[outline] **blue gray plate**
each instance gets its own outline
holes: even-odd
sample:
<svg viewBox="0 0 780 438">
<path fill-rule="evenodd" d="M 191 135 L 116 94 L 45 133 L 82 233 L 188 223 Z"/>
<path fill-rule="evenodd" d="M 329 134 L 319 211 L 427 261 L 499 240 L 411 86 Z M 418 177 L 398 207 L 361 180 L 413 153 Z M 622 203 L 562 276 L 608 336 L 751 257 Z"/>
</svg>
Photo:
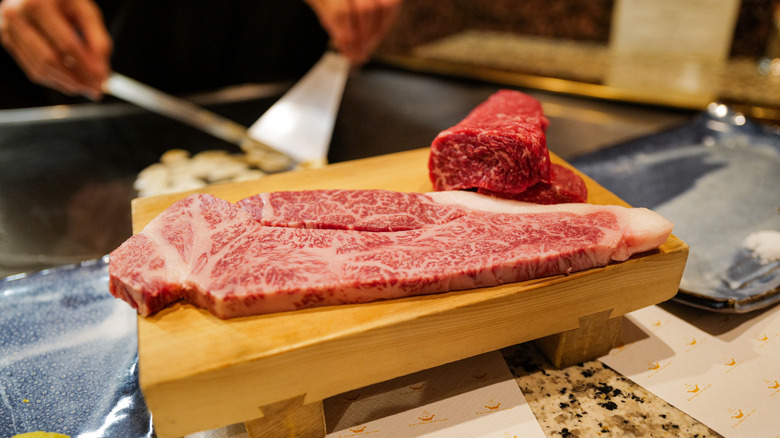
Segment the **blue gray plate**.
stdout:
<svg viewBox="0 0 780 438">
<path fill-rule="evenodd" d="M 721 105 L 714 105 L 687 124 L 670 130 L 617 145 L 571 160 L 572 164 L 633 206 L 651 208 L 675 223 L 674 234 L 691 246 L 689 256 L 676 300 L 698 307 L 716 311 L 741 313 L 763 308 L 780 301 L 780 262 L 762 260 L 744 245 L 746 238 L 753 233 L 760 231 L 780 232 L 780 133 L 770 127 L 753 122 Z"/>
</svg>

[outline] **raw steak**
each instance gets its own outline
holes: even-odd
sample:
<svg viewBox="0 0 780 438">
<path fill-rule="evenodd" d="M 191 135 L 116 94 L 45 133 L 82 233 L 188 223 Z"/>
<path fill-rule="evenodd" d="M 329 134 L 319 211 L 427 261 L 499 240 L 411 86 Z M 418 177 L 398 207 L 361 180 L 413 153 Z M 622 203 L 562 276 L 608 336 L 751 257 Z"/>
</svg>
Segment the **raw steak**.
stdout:
<svg viewBox="0 0 780 438">
<path fill-rule="evenodd" d="M 361 231 L 404 231 L 447 222 L 465 214 L 465 210 L 458 208 L 443 208 L 426 195 L 414 193 L 406 193 L 378 190 L 312 190 L 308 191 L 261 193 L 239 201 L 237 205 L 252 215 L 253 218 L 265 226 L 276 226 L 302 228 L 345 229 Z"/>
<path fill-rule="evenodd" d="M 455 126 L 439 134 L 432 143 L 429 164 L 429 174 L 435 190 L 471 190 L 497 197 L 544 204 L 587 202 L 587 191 L 584 181 L 576 174 L 567 168 L 550 162 L 545 133 L 549 121 L 544 117 L 541 104 L 530 96 L 513 90 L 500 90 L 476 108 L 463 120 Z"/>
<path fill-rule="evenodd" d="M 526 94 L 511 90 L 500 90 L 474 109 L 458 124 L 440 133 L 432 142 L 429 163 L 429 174 L 435 190 L 483 189 L 491 192 L 508 195 L 520 193 L 540 182 L 551 183 L 551 167 L 545 132 L 549 122 L 544 116 L 540 102 Z"/>
<path fill-rule="evenodd" d="M 266 198 L 259 196 L 241 202 L 243 209 L 207 194 L 193 195 L 175 203 L 112 253 L 109 266 L 111 294 L 130 303 L 142 316 L 153 314 L 171 303 L 184 300 L 226 318 L 345 303 L 362 303 L 376 300 L 488 286 L 577 271 L 626 259 L 634 253 L 651 250 L 666 241 L 673 224 L 650 210 L 583 204 L 562 204 L 547 206 L 498 199 L 474 193 L 445 191 L 425 195 L 388 193 L 372 191 L 316 191 L 312 192 L 282 192 Z M 402 231 L 356 231 L 348 228 L 362 222 L 374 222 L 371 211 L 374 199 L 383 202 L 384 215 L 402 217 L 392 211 L 419 203 L 430 216 Z M 336 205 L 346 219 L 330 219 L 326 228 L 319 228 L 308 210 L 312 203 Z M 266 221 L 273 224 L 294 224 L 311 228 L 262 225 Z"/>
<path fill-rule="evenodd" d="M 587 201 L 587 188 L 583 180 L 575 173 L 571 170 L 558 164 L 552 164 L 552 180 L 550 183 L 540 182 L 530 187 L 522 193 L 508 195 L 501 193 L 492 192 L 488 190 L 481 189 L 477 191 L 483 194 L 521 201 L 543 204 L 572 203 L 583 203 Z"/>
</svg>

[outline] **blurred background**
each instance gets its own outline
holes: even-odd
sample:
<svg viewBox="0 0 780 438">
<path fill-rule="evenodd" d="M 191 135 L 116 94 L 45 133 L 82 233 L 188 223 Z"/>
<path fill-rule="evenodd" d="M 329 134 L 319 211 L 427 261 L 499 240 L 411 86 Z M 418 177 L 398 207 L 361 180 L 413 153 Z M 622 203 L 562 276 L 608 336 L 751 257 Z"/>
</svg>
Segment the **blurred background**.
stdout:
<svg viewBox="0 0 780 438">
<path fill-rule="evenodd" d="M 778 42 L 778 21 L 780 2 L 772 0 L 712 0 L 642 2 L 627 0 L 526 0 L 463 0 L 443 1 L 407 0 L 398 24 L 381 49 L 382 59 L 412 68 L 480 78 L 512 84 L 594 97 L 700 109 L 714 99 L 737 107 L 748 115 L 772 121 L 777 121 L 780 102 L 780 46 Z"/>
</svg>

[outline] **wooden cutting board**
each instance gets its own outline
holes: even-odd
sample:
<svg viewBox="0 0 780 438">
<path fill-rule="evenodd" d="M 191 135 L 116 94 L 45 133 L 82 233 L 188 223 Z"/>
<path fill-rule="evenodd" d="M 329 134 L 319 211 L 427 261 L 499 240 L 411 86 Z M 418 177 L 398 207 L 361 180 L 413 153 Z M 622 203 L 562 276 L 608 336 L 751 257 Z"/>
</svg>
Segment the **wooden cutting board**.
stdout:
<svg viewBox="0 0 780 438">
<path fill-rule="evenodd" d="M 489 351 L 561 333 L 582 331 L 581 323 L 596 315 L 612 323 L 628 312 L 667 300 L 676 294 L 688 251 L 687 245 L 673 236 L 660 248 L 622 262 L 577 273 L 493 287 L 362 304 L 327 307 L 221 321 L 208 312 L 185 304 L 177 304 L 150 317 L 138 319 L 139 380 L 159 437 L 173 437 L 262 417 L 261 408 L 292 400 L 309 404 L 353 389 Z M 383 189 L 421 193 L 433 190 L 427 174 L 428 148 L 270 176 L 247 182 L 211 186 L 204 191 L 234 202 L 253 194 L 266 191 L 331 188 L 342 189 Z M 132 206 L 134 232 L 138 232 L 160 212 L 189 193 L 135 199 Z M 627 204 L 585 176 L 591 204 Z M 554 155 L 552 161 L 568 165 Z"/>
</svg>

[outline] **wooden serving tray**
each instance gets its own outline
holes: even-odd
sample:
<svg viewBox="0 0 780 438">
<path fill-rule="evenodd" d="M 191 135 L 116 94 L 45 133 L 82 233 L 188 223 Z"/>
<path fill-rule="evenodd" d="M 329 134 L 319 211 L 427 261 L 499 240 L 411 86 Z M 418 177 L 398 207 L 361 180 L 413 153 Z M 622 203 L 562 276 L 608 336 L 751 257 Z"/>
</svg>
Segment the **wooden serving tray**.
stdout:
<svg viewBox="0 0 780 438">
<path fill-rule="evenodd" d="M 622 314 L 670 299 L 677 292 L 689 247 L 673 235 L 660 248 L 602 268 L 500 286 L 353 305 L 342 305 L 222 321 L 204 310 L 178 303 L 152 316 L 138 319 L 139 380 L 159 437 L 173 437 L 264 417 L 263 421 L 247 423 L 253 436 L 273 436 L 277 428 L 285 437 L 295 425 L 295 412 L 314 412 L 314 435 L 322 435 L 321 400 L 336 394 L 489 351 L 536 339 L 551 360 L 559 366 L 599 357 L 611 348 Z M 320 169 L 294 171 L 245 182 L 211 186 L 204 191 L 233 202 L 255 193 L 269 191 L 330 188 L 345 189 L 383 189 L 423 193 L 433 190 L 427 174 L 428 148 L 330 165 Z M 134 232 L 138 232 L 161 211 L 189 193 L 134 199 L 132 206 Z M 591 204 L 626 204 L 586 176 Z M 554 156 L 552 161 L 567 165 Z"/>
</svg>

